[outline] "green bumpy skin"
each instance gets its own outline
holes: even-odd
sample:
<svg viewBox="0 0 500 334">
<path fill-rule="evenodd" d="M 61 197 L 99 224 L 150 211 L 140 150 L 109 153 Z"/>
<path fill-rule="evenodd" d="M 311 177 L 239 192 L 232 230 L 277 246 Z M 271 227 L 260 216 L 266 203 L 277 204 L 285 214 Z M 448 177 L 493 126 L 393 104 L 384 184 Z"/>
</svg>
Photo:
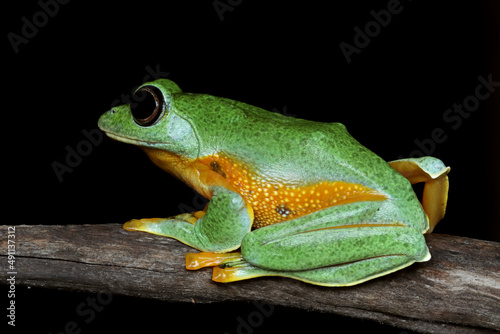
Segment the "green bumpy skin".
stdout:
<svg viewBox="0 0 500 334">
<path fill-rule="evenodd" d="M 398 270 L 418 261 L 428 261 L 430 257 L 423 235 L 429 228 L 429 220 L 410 183 L 426 182 L 424 197 L 429 204 L 437 196 L 441 202 L 433 210 L 432 216 L 444 215 L 448 183 L 446 175 L 450 169 L 436 158 L 407 159 L 388 164 L 349 135 L 341 123 L 323 123 L 288 117 L 240 102 L 204 94 L 183 93 L 175 83 L 166 79 L 160 79 L 138 87 L 154 96 L 155 106 L 151 122 L 136 118 L 130 105 L 117 106 L 101 116 L 98 126 L 111 138 L 141 147 L 156 165 L 182 180 L 211 201 L 204 211 L 162 219 L 145 219 L 129 221 L 124 227 L 128 230 L 144 231 L 174 238 L 204 252 L 213 252 L 221 255 L 209 255 L 211 265 L 215 265 L 214 280 L 228 282 L 262 276 L 284 276 L 319 285 L 332 286 L 353 285 Z M 234 255 L 224 254 L 241 248 L 241 254 Z"/>
</svg>

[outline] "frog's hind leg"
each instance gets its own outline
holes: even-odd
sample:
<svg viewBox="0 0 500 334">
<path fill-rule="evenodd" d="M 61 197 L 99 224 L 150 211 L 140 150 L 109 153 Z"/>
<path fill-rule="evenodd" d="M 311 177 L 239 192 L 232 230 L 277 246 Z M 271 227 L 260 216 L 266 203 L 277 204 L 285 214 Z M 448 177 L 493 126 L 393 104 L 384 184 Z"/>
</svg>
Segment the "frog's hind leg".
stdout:
<svg viewBox="0 0 500 334">
<path fill-rule="evenodd" d="M 279 276 L 291 278 L 318 285 L 327 286 L 350 286 L 391 273 L 417 262 L 427 261 L 430 257 L 422 233 L 414 229 L 398 225 L 392 225 L 382 226 L 378 224 L 371 226 L 364 224 L 357 226 L 344 226 L 303 232 L 274 240 L 268 240 L 262 239 L 258 236 L 247 238 L 242 245 L 242 254 L 245 261 L 228 262 L 214 269 L 213 280 L 220 282 L 230 282 L 264 276 Z"/>
<path fill-rule="evenodd" d="M 326 214 L 322 212 L 289 221 L 285 224 L 275 224 L 256 230 L 245 236 L 242 243 L 241 254 L 243 260 L 231 261 L 224 261 L 214 268 L 213 280 L 220 282 L 229 282 L 263 276 L 279 276 L 288 277 L 319 285 L 330 286 L 345 286 L 357 284 L 373 278 L 388 274 L 417 262 L 426 261 L 431 258 L 421 231 L 398 222 L 385 222 L 372 213 L 378 212 L 379 202 L 364 202 L 344 205 L 328 209 Z"/>
<path fill-rule="evenodd" d="M 422 205 L 429 219 L 429 228 L 427 233 L 431 233 L 436 225 L 445 216 L 448 195 L 449 183 L 447 174 L 449 173 L 451 167 L 446 167 L 440 160 L 432 157 L 421 157 L 423 158 L 403 159 L 389 162 L 389 165 L 409 180 L 411 184 L 425 182 L 422 200 Z"/>
</svg>

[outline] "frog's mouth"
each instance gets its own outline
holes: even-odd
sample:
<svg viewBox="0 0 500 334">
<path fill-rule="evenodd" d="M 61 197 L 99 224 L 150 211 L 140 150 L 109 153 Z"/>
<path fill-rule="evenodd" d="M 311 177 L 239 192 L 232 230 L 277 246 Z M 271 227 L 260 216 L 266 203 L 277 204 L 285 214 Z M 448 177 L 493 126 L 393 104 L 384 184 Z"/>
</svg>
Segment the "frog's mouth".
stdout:
<svg viewBox="0 0 500 334">
<path fill-rule="evenodd" d="M 108 137 L 115 140 L 129 144 L 152 147 L 160 145 L 168 145 L 171 143 L 163 142 L 155 142 L 142 140 L 135 138 L 126 136 L 112 132 L 107 130 L 103 130 Z"/>
</svg>

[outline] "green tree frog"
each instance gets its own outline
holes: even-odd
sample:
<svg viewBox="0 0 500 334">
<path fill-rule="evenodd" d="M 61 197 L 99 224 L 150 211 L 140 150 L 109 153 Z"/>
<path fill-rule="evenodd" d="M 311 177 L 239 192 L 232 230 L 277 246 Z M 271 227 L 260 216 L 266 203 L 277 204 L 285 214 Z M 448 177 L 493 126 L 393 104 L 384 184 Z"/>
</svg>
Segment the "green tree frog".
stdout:
<svg viewBox="0 0 500 334">
<path fill-rule="evenodd" d="M 183 93 L 177 84 L 167 79 L 160 79 L 141 85 L 136 92 L 139 102 L 114 107 L 99 118 L 98 126 L 112 139 L 139 146 L 157 166 L 178 178 L 210 200 L 204 210 L 165 218 L 135 219 L 123 224 L 126 231 L 142 231 L 176 239 L 200 251 L 186 254 L 186 268 L 192 270 L 213 266 L 213 281 L 229 282 L 264 276 L 283 276 L 322 286 L 350 286 L 390 273 L 416 263 L 431 259 L 423 234 L 429 233 L 444 215 L 447 201 L 449 168 L 436 158 L 428 157 L 399 160 L 387 163 L 355 140 L 341 123 L 324 123 L 289 117 L 240 102 L 204 94 Z M 425 181 L 421 204 L 410 184 Z"/>
</svg>

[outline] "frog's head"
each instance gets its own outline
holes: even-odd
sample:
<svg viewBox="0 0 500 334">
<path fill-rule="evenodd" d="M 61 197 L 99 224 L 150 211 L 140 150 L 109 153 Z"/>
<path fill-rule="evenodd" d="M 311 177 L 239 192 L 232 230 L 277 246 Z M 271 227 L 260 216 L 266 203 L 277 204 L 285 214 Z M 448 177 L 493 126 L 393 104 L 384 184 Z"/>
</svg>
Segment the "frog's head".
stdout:
<svg viewBox="0 0 500 334">
<path fill-rule="evenodd" d="M 145 84 L 138 87 L 134 94 L 134 99 L 130 104 L 126 104 L 115 107 L 103 114 L 98 121 L 98 127 L 113 139 L 143 147 L 159 149 L 182 155 L 196 156 L 198 149 L 198 142 L 191 125 L 174 111 L 173 100 L 175 94 L 182 93 L 181 89 L 173 82 L 167 79 L 159 79 Z"/>
</svg>

